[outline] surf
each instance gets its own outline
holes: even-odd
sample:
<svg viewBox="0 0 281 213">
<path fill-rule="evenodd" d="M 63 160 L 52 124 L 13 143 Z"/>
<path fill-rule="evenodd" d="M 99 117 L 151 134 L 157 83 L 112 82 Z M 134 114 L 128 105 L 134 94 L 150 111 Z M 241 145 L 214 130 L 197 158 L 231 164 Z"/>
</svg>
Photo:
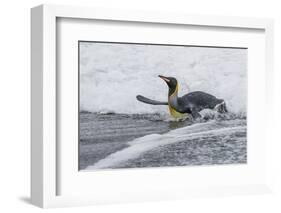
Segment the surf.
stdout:
<svg viewBox="0 0 281 213">
<path fill-rule="evenodd" d="M 136 99 L 136 95 L 141 94 L 154 100 L 167 101 L 167 87 L 156 77 L 160 74 L 176 77 L 179 81 L 181 88 L 179 92 L 179 96 L 194 91 L 204 91 L 224 99 L 230 112 L 235 113 L 246 113 L 247 91 L 247 51 L 240 49 L 214 48 L 184 47 L 148 45 L 136 45 L 96 43 L 92 43 L 82 42 L 80 48 L 80 55 L 81 59 L 80 70 L 80 109 L 92 112 L 108 112 L 128 114 L 169 114 L 167 106 L 151 106 L 139 103 Z"/>
<path fill-rule="evenodd" d="M 226 120 L 222 121 L 212 120 L 207 122 L 201 123 L 196 123 L 192 125 L 188 126 L 169 131 L 163 134 L 151 134 L 141 137 L 135 139 L 131 141 L 127 142 L 128 147 L 113 153 L 95 163 L 95 164 L 87 167 L 86 170 L 91 170 L 113 168 L 118 167 L 123 164 L 134 159 L 138 158 L 145 153 L 160 147 L 187 141 L 187 143 L 193 140 L 203 138 L 210 137 L 225 138 L 229 138 L 230 135 L 238 133 L 246 133 L 246 121 L 242 119 L 238 119 L 234 120 Z"/>
</svg>

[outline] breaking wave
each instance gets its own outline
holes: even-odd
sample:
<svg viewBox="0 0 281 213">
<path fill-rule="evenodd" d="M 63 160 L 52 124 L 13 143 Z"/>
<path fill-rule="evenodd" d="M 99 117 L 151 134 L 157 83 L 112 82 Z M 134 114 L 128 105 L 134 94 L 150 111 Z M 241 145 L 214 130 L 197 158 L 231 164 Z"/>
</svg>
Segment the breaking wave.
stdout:
<svg viewBox="0 0 281 213">
<path fill-rule="evenodd" d="M 200 90 L 215 95 L 216 97 L 224 99 L 230 112 L 237 114 L 246 114 L 247 90 L 247 49 L 193 47 L 145 45 L 119 44 L 99 43 L 80 42 L 80 109 L 86 111 L 97 113 L 151 114 L 158 113 L 163 114 L 167 114 L 168 110 L 167 106 L 153 106 L 141 103 L 136 100 L 136 95 L 140 94 L 155 100 L 163 101 L 167 100 L 167 87 L 165 83 L 157 77 L 159 74 L 176 77 L 180 85 L 179 96 L 183 95 L 188 92 Z"/>
</svg>

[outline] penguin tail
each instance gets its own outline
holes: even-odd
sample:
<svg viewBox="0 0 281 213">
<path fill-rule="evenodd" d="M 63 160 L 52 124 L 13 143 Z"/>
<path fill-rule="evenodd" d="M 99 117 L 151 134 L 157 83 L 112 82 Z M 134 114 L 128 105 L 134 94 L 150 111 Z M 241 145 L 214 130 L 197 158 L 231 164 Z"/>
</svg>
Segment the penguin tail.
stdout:
<svg viewBox="0 0 281 213">
<path fill-rule="evenodd" d="M 163 102 L 152 100 L 143 96 L 139 95 L 137 95 L 136 98 L 138 101 L 148 104 L 155 105 L 168 105 L 168 102 Z"/>
</svg>

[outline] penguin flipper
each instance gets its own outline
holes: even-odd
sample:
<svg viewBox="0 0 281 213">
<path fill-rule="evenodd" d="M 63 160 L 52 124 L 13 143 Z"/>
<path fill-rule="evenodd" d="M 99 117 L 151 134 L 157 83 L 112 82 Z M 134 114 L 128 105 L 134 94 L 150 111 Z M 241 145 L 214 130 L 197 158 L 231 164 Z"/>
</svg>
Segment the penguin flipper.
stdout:
<svg viewBox="0 0 281 213">
<path fill-rule="evenodd" d="M 140 95 L 137 95 L 136 98 L 138 101 L 148 104 L 155 105 L 168 105 L 168 102 L 163 102 L 152 100 Z"/>
</svg>

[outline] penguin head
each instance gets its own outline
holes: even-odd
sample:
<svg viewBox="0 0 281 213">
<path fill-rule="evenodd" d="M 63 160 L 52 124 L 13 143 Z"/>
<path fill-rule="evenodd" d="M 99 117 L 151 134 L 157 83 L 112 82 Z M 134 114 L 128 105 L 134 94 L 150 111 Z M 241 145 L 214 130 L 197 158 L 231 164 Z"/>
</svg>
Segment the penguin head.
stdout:
<svg viewBox="0 0 281 213">
<path fill-rule="evenodd" d="M 160 78 L 164 80 L 167 84 L 169 88 L 169 95 L 173 94 L 178 88 L 178 83 L 176 78 L 172 77 L 167 77 L 160 75 L 159 76 Z"/>
</svg>

